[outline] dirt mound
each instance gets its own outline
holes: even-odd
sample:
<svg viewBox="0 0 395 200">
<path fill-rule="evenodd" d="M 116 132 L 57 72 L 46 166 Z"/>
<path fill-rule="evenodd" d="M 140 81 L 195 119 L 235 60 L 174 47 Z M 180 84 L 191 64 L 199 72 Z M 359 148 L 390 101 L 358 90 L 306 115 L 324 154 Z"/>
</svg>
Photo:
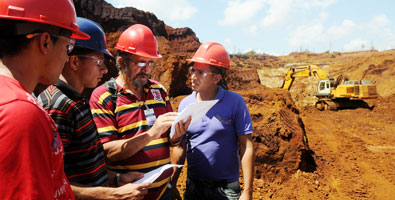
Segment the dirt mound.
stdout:
<svg viewBox="0 0 395 200">
<path fill-rule="evenodd" d="M 243 96 L 248 106 L 253 123 L 254 130 L 253 139 L 256 145 L 255 178 L 269 181 L 280 181 L 287 180 L 290 175 L 294 173 L 299 169 L 306 171 L 311 171 L 315 169 L 314 162 L 309 161 L 309 149 L 304 129 L 304 125 L 298 114 L 299 112 L 296 108 L 291 97 L 288 92 L 278 89 L 273 89 L 262 87 L 257 87 L 252 90 L 236 91 Z"/>
<path fill-rule="evenodd" d="M 173 28 L 169 26 L 166 25 L 166 30 L 168 34 L 168 40 L 170 41 L 171 45 L 176 52 L 191 52 L 193 53 L 199 48 L 200 44 L 199 40 L 196 36 L 196 35 L 193 31 L 193 30 L 187 27 L 183 28 Z"/>
</svg>

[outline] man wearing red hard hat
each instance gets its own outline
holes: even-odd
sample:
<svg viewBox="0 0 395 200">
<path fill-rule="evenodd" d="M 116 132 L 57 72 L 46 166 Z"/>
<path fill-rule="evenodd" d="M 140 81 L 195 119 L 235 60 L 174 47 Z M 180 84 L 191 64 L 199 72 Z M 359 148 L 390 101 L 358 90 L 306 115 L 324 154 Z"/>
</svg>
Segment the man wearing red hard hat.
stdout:
<svg viewBox="0 0 395 200">
<path fill-rule="evenodd" d="M 116 46 L 118 50 L 117 65 L 120 70 L 120 74 L 117 79 L 112 79 L 94 90 L 90 100 L 91 110 L 104 148 L 107 153 L 108 168 L 121 174 L 132 171 L 147 172 L 161 167 L 171 162 L 169 146 L 176 146 L 185 132 L 191 120 L 177 123 L 174 136 L 170 138 L 168 130 L 178 114 L 173 112 L 166 89 L 158 82 L 149 78 L 152 69 L 156 64 L 156 60 L 160 59 L 157 41 L 151 30 L 146 26 L 139 24 L 135 24 L 122 33 Z M 171 199 L 171 192 L 169 182 L 173 171 L 172 168 L 163 173 L 149 188 L 148 193 L 144 199 Z M 121 143 L 124 149 L 116 148 Z"/>
<path fill-rule="evenodd" d="M 0 0 L 0 91 L 1 95 L 0 100 L 0 198 L 5 199 L 74 199 L 69 183 L 64 173 L 63 152 L 63 147 L 56 125 L 50 117 L 31 94 L 34 89 L 38 84 L 49 85 L 56 82 L 68 57 L 67 53 L 72 50 L 76 39 L 89 39 L 88 35 L 80 31 L 76 21 L 76 15 L 73 2 L 66 0 Z"/>
<path fill-rule="evenodd" d="M 173 150 L 173 153 L 178 154 L 180 158 L 184 158 L 186 153 L 188 166 L 187 173 L 186 189 L 184 195 L 184 200 L 199 200 L 203 199 L 208 200 L 251 200 L 253 190 L 254 156 L 254 146 L 251 137 L 253 131 L 250 115 L 244 99 L 238 94 L 234 92 L 228 91 L 222 87 L 224 77 L 226 70 L 230 70 L 230 59 L 226 50 L 221 44 L 214 42 L 205 42 L 199 47 L 192 59 L 186 59 L 192 62 L 194 66 L 190 67 L 191 81 L 193 93 L 182 100 L 179 106 L 179 112 L 183 111 L 190 104 L 202 101 L 215 100 L 219 100 L 206 114 L 201 120 L 189 126 L 187 132 L 180 145 Z M 244 190 L 242 193 L 239 185 L 240 167 L 242 167 L 244 183 Z M 184 163 L 184 160 L 179 160 L 178 163 Z"/>
</svg>

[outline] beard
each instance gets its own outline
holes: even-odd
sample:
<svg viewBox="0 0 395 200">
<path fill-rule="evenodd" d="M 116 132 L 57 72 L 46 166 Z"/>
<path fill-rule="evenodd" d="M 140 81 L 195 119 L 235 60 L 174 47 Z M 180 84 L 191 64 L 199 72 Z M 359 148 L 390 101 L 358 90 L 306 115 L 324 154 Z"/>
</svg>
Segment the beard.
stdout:
<svg viewBox="0 0 395 200">
<path fill-rule="evenodd" d="M 150 79 L 150 74 L 141 73 L 137 74 L 132 80 L 130 80 L 131 85 L 138 88 L 144 87 L 144 85 L 146 85 L 148 81 L 149 77 Z M 143 80 L 138 80 L 137 77 L 139 76 L 146 76 L 147 78 L 148 79 L 141 81 Z"/>
</svg>

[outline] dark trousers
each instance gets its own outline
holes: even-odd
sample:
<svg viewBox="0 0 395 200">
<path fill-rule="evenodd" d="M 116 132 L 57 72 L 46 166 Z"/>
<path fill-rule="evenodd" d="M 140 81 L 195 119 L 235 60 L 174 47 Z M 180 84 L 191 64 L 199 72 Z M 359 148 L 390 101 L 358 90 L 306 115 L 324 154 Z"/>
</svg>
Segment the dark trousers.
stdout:
<svg viewBox="0 0 395 200">
<path fill-rule="evenodd" d="M 165 192 L 163 194 L 160 199 L 161 200 L 171 200 L 171 189 L 167 188 L 166 188 Z"/>
<path fill-rule="evenodd" d="M 184 194 L 184 200 L 238 200 L 240 197 L 241 189 L 238 181 L 233 182 L 229 183 L 225 181 L 219 181 L 201 180 L 188 177 L 186 183 L 186 190 Z"/>
</svg>

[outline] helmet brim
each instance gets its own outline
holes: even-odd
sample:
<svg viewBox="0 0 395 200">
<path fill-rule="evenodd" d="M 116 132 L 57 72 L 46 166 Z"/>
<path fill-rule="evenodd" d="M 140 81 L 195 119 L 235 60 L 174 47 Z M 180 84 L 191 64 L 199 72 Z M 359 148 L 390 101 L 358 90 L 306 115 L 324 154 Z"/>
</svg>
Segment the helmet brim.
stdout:
<svg viewBox="0 0 395 200">
<path fill-rule="evenodd" d="M 71 38 L 75 39 L 79 39 L 84 40 L 90 39 L 90 36 L 87 34 L 77 29 L 72 29 L 69 27 L 61 24 L 55 23 L 53 23 L 46 21 L 30 18 L 19 17 L 13 16 L 9 16 L 1 15 L 0 18 L 3 19 L 8 19 L 24 21 L 33 22 L 37 23 L 46 24 L 62 28 L 68 30 L 70 30 L 72 33 Z M 76 27 L 78 28 L 77 24 Z"/>
</svg>

